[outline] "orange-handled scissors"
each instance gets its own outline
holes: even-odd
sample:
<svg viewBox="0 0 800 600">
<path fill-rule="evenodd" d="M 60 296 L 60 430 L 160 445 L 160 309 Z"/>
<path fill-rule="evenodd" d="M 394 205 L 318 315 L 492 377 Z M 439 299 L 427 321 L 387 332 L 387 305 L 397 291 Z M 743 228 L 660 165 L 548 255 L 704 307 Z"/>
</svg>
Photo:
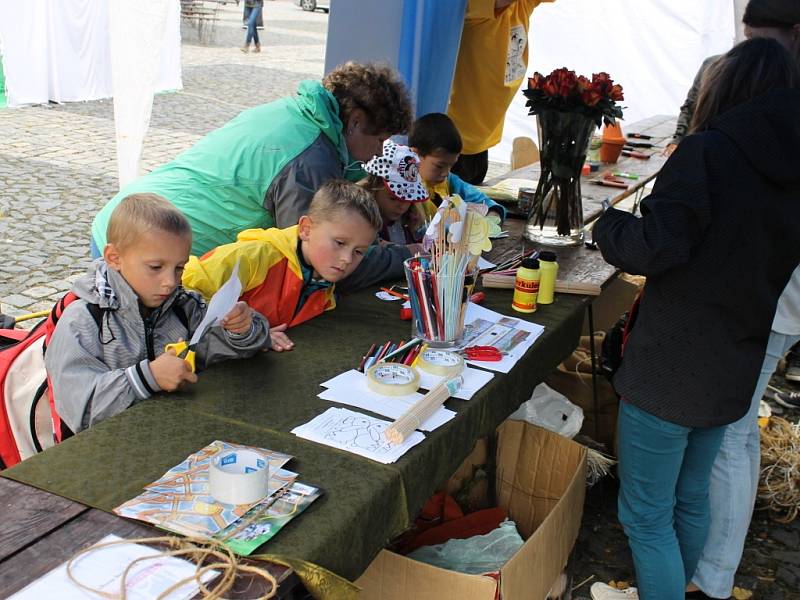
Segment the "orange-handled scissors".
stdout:
<svg viewBox="0 0 800 600">
<path fill-rule="evenodd" d="M 190 345 L 187 341 L 179 341 L 179 342 L 167 344 L 165 347 L 165 351 L 174 350 L 177 357 L 182 358 L 188 363 L 193 373 L 196 372 L 195 361 L 195 344 Z"/>
</svg>

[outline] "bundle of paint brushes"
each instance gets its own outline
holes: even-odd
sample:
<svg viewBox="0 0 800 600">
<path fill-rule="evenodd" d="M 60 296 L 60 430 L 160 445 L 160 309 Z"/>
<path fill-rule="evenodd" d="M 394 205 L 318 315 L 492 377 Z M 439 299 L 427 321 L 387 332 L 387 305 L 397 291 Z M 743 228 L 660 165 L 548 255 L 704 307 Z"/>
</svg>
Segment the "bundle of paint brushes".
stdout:
<svg viewBox="0 0 800 600">
<path fill-rule="evenodd" d="M 482 275 L 482 282 L 484 287 L 509 288 L 514 289 L 517 268 L 521 265 L 523 259 L 530 257 L 538 258 L 538 250 L 523 251 L 509 259 L 504 261 Z"/>
<path fill-rule="evenodd" d="M 521 252 L 510 259 L 499 264 L 489 271 L 482 273 L 482 284 L 484 288 L 496 288 L 513 289 L 515 285 L 517 268 L 521 265 L 523 259 L 529 257 L 538 258 L 538 250 L 530 250 Z M 600 284 L 594 281 L 579 281 L 557 280 L 555 284 L 555 291 L 561 293 L 596 296 L 603 290 Z"/>
<path fill-rule="evenodd" d="M 425 346 L 421 338 L 415 338 L 408 342 L 402 341 L 396 344 L 388 340 L 385 344 L 372 344 L 367 353 L 363 356 L 359 365 L 358 370 L 365 373 L 371 366 L 379 362 L 385 362 L 398 363 L 408 365 L 412 365 L 419 354 L 424 350 Z"/>
<path fill-rule="evenodd" d="M 406 261 L 405 268 L 416 335 L 430 342 L 447 343 L 455 342 L 463 333 L 464 315 L 468 297 L 475 282 L 475 266 L 482 251 L 492 249 L 488 236 L 489 225 L 485 217 L 486 206 L 482 205 L 469 205 L 457 196 L 445 198 L 428 226 L 422 245 L 430 255 L 412 257 Z"/>
</svg>

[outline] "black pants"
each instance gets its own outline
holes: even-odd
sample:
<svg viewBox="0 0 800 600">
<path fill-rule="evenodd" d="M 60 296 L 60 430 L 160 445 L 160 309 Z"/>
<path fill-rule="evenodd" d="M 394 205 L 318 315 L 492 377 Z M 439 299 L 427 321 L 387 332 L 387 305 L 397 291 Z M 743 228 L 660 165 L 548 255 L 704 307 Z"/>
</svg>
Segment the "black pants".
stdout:
<svg viewBox="0 0 800 600">
<path fill-rule="evenodd" d="M 482 183 L 486 175 L 488 168 L 488 149 L 480 153 L 469 155 L 461 154 L 458 160 L 451 171 L 469 184 L 478 185 Z"/>
</svg>

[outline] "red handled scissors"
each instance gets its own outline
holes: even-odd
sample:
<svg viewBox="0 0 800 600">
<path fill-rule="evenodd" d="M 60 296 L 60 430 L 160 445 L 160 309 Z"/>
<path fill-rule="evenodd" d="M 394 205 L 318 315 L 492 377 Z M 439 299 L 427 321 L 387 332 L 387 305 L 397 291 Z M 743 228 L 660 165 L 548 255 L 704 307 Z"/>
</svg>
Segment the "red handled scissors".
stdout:
<svg viewBox="0 0 800 600">
<path fill-rule="evenodd" d="M 491 362 L 497 362 L 502 360 L 504 353 L 493 346 L 471 346 L 461 350 L 461 353 L 469 360 Z"/>
</svg>

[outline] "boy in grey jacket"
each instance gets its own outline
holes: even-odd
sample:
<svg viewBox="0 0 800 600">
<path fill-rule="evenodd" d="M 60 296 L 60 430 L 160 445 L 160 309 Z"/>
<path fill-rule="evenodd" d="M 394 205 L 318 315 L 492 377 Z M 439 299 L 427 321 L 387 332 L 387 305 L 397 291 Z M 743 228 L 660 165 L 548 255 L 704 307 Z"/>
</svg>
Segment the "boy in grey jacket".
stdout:
<svg viewBox="0 0 800 600">
<path fill-rule="evenodd" d="M 79 298 L 66 308 L 58 323 L 45 356 L 45 363 L 52 385 L 57 413 L 71 430 L 77 432 L 120 412 L 160 391 L 174 391 L 198 379 L 189 364 L 171 351 L 163 352 L 167 344 L 189 338 L 204 317 L 206 306 L 200 296 L 183 290 L 180 285 L 183 268 L 188 260 L 191 246 L 191 229 L 187 219 L 170 203 L 156 194 L 135 194 L 128 197 L 115 209 L 108 226 L 108 241 L 102 258 L 92 263 L 87 275 L 74 282 L 73 291 Z M 229 358 L 248 357 L 269 346 L 268 325 L 265 318 L 239 301 L 220 323 L 205 332 L 195 348 L 198 369 Z"/>
</svg>

